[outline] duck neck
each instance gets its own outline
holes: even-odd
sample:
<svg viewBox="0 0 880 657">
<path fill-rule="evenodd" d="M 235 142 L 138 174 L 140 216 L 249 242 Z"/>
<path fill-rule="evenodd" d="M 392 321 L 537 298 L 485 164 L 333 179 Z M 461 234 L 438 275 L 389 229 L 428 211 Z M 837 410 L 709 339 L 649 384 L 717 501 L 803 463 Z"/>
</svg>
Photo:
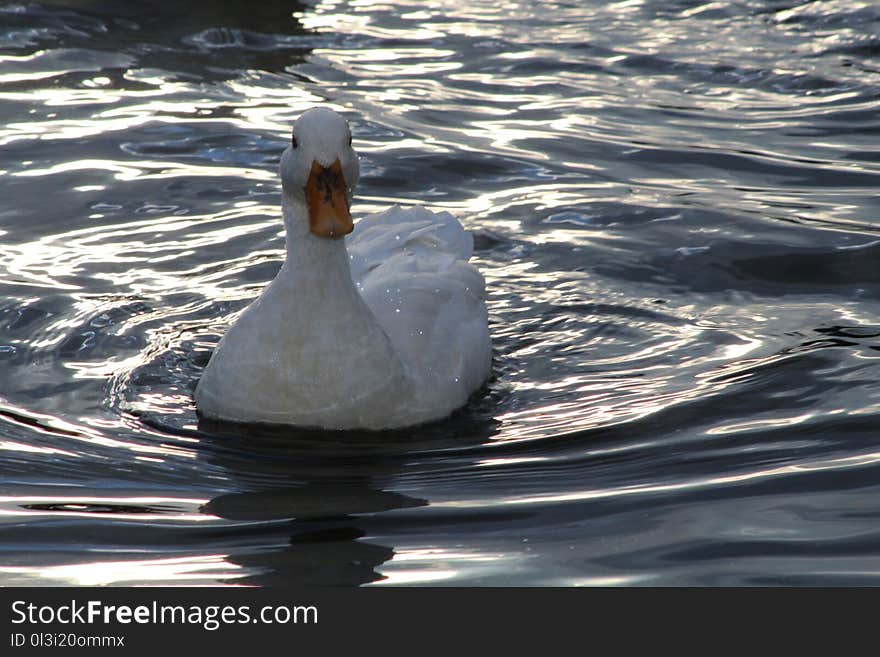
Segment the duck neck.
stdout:
<svg viewBox="0 0 880 657">
<path fill-rule="evenodd" d="M 312 234 L 309 229 L 308 211 L 305 202 L 284 192 L 282 198 L 282 210 L 286 233 L 286 258 L 283 266 L 296 281 L 317 292 L 333 290 L 336 295 L 343 291 L 356 291 L 350 272 L 349 258 L 344 239 L 319 237 Z"/>
</svg>

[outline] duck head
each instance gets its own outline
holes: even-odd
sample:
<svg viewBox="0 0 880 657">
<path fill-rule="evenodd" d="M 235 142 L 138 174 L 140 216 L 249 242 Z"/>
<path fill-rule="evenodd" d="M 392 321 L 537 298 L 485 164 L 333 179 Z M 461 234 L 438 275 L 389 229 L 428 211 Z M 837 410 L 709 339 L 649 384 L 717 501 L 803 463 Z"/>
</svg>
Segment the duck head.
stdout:
<svg viewBox="0 0 880 657">
<path fill-rule="evenodd" d="M 309 231 L 314 235 L 326 238 L 339 238 L 354 230 L 350 209 L 353 192 L 359 178 L 359 168 L 357 155 L 351 146 L 351 134 L 348 124 L 342 116 L 330 109 L 320 107 L 308 110 L 298 118 L 294 125 L 290 144 L 282 156 L 280 170 L 284 194 L 307 208 Z"/>
</svg>

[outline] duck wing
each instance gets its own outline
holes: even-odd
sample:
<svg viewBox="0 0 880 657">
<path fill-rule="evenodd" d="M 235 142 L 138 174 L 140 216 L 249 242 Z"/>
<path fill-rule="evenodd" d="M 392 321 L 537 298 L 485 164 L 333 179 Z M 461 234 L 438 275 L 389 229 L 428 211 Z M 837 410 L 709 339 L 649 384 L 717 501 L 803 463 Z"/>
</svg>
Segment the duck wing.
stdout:
<svg viewBox="0 0 880 657">
<path fill-rule="evenodd" d="M 484 278 L 469 261 L 473 250 L 473 236 L 448 212 L 434 213 L 420 207 L 405 209 L 395 206 L 388 210 L 362 218 L 348 239 L 352 277 L 366 303 L 385 331 L 415 382 L 425 387 L 422 404 L 448 404 L 450 409 L 458 406 L 488 377 L 491 366 L 491 345 L 488 331 Z"/>
</svg>

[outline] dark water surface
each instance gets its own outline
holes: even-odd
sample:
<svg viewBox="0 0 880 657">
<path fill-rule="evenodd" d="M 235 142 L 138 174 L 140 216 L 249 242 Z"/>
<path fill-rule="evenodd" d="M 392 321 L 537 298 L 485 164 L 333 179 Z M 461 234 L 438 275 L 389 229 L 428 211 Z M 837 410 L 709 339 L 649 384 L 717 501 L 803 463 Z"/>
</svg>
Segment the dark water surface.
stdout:
<svg viewBox="0 0 880 657">
<path fill-rule="evenodd" d="M 856 0 L 807 1 L 433 2 L 115 2 L 0 3 L 0 584 L 520 584 L 880 584 L 880 5 Z M 387 435 L 352 435 L 198 424 L 191 394 L 214 345 L 235 316 L 278 271 L 284 247 L 276 168 L 294 117 L 319 102 L 341 110 L 351 121 L 363 171 L 354 214 L 414 203 L 455 212 L 476 235 L 476 261 L 488 280 L 496 376 L 468 407 L 446 422 Z"/>
</svg>

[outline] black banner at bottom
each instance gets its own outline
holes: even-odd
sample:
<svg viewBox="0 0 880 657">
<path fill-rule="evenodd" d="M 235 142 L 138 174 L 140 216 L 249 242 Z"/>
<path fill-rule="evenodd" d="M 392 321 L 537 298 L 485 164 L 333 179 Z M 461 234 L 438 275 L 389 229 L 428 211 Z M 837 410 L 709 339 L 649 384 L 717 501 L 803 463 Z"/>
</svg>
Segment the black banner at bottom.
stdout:
<svg viewBox="0 0 880 657">
<path fill-rule="evenodd" d="M 828 628 L 828 609 L 837 609 L 854 595 L 851 591 L 780 589 L 580 589 L 426 588 L 374 589 L 137 588 L 0 588 L 1 626 L 0 656 L 55 649 L 60 654 L 153 654 L 163 649 L 173 656 L 190 647 L 217 655 L 269 652 L 283 648 L 285 653 L 334 655 L 353 650 L 396 654 L 443 650 L 465 655 L 477 650 L 476 639 L 496 654 L 500 651 L 558 653 L 563 645 L 600 653 L 599 642 L 607 648 L 681 646 L 709 633 L 726 644 L 750 641 L 768 629 L 775 634 L 793 626 L 802 640 L 821 626 L 809 624 L 809 610 L 823 609 L 822 627 Z M 857 595 L 856 607 L 870 602 Z"/>
</svg>

